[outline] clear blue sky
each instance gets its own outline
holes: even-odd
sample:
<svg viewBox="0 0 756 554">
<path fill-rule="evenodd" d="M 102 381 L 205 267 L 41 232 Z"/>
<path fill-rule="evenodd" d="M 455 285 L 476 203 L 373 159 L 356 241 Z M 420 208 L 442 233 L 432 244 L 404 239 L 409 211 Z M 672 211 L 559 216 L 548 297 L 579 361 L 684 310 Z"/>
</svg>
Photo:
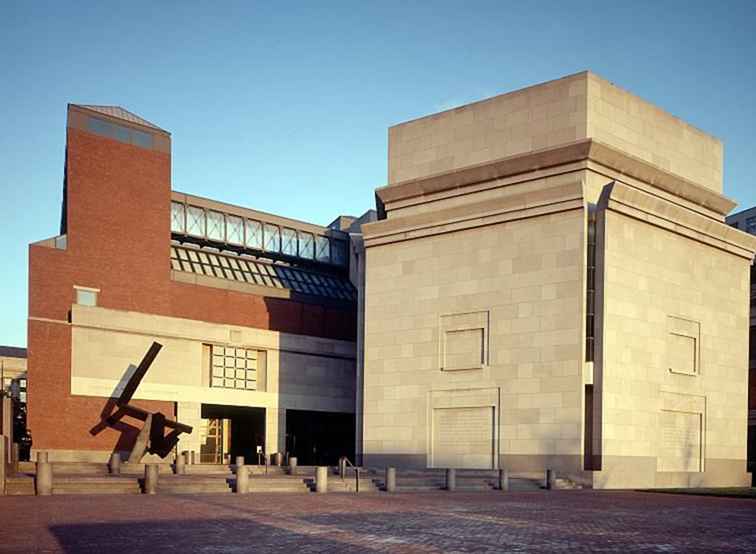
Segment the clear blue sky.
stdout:
<svg viewBox="0 0 756 554">
<path fill-rule="evenodd" d="M 173 188 L 325 225 L 340 213 L 358 214 L 373 206 L 373 189 L 386 182 L 388 125 L 588 68 L 723 140 L 725 144 L 725 193 L 744 207 L 756 205 L 754 175 L 756 152 L 756 2 L 667 1 L 527 2 L 265 2 L 25 2 L 11 0 L 0 5 L 0 204 L 3 226 L 0 235 L 0 344 L 26 345 L 27 244 L 57 234 L 62 192 L 66 103 L 118 104 L 173 132 Z"/>
</svg>

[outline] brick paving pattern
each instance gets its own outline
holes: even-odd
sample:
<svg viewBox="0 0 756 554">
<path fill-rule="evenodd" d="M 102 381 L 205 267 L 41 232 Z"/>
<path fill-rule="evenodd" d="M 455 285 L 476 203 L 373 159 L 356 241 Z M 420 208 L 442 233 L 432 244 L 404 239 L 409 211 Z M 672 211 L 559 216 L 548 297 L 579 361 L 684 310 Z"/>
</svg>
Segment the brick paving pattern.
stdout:
<svg viewBox="0 0 756 554">
<path fill-rule="evenodd" d="M 98 496 L 0 497 L 0 552 L 124 553 L 170 551 L 185 553 L 286 552 L 299 554 L 327 552 L 529 552 L 756 552 L 756 504 L 755 500 L 628 492 L 555 491 L 522 493 L 458 493 L 353 495 L 349 494 L 314 495 L 286 494 L 163 496 Z"/>
</svg>

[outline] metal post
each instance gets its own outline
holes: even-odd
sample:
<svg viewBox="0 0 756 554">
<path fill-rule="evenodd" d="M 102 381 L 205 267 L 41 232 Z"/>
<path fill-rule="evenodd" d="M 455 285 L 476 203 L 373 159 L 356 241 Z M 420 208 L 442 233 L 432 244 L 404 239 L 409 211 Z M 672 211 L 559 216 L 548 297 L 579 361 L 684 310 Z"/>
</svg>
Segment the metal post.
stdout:
<svg viewBox="0 0 756 554">
<path fill-rule="evenodd" d="M 157 493 L 157 486 L 158 482 L 159 468 L 158 464 L 153 463 L 145 464 L 145 494 L 153 495 Z"/>
<path fill-rule="evenodd" d="M 327 488 L 328 468 L 325 466 L 318 466 L 316 469 L 316 493 L 327 493 Z"/>
<path fill-rule="evenodd" d="M 396 468 L 392 467 L 387 467 L 386 472 L 385 483 L 387 492 L 391 493 L 395 492 L 396 488 Z"/>
<path fill-rule="evenodd" d="M 498 476 L 499 486 L 499 490 L 504 491 L 509 491 L 509 479 L 508 470 L 504 469 L 500 469 Z"/>
<path fill-rule="evenodd" d="M 248 467 L 243 464 L 238 464 L 238 458 L 237 456 L 236 475 L 236 492 L 239 494 L 247 494 L 249 491 L 249 474 Z M 242 461 L 243 463 L 243 456 Z"/>
<path fill-rule="evenodd" d="M 36 473 L 36 493 L 40 496 L 52 495 L 53 483 L 53 478 L 52 465 L 46 461 L 37 462 Z"/>
<path fill-rule="evenodd" d="M 456 470 L 453 468 L 448 468 L 446 471 L 446 488 L 448 491 L 452 491 L 456 490 Z"/>
<path fill-rule="evenodd" d="M 360 486 L 360 469 L 357 467 L 355 467 L 355 477 L 356 475 L 355 492 L 359 494 Z"/>
<path fill-rule="evenodd" d="M 291 456 L 289 458 L 289 474 L 291 475 L 295 475 L 297 471 L 297 465 L 298 461 L 297 457 Z"/>
<path fill-rule="evenodd" d="M 550 469 L 546 469 L 545 483 L 545 487 L 548 491 L 549 490 L 553 489 L 555 477 L 555 473 L 554 470 Z"/>
<path fill-rule="evenodd" d="M 346 470 L 346 460 L 344 457 L 340 457 L 338 461 L 338 467 L 339 475 L 342 480 L 345 478 Z"/>
<path fill-rule="evenodd" d="M 120 454 L 118 452 L 114 452 L 111 456 L 110 463 L 110 473 L 116 475 L 120 474 L 121 464 Z"/>
</svg>

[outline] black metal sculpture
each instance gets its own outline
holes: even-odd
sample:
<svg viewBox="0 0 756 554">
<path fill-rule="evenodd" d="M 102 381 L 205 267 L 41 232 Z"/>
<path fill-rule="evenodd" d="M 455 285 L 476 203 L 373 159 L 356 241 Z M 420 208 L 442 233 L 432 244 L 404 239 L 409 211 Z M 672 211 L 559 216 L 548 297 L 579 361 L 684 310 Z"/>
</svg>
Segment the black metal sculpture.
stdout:
<svg viewBox="0 0 756 554">
<path fill-rule="evenodd" d="M 155 454 L 163 458 L 174 448 L 181 433 L 192 433 L 192 427 L 166 418 L 161 412 L 153 413 L 129 404 L 139 384 L 162 348 L 161 344 L 153 342 L 151 346 L 129 379 L 119 397 L 109 403 L 103 413 L 103 421 L 106 426 L 115 428 L 124 416 L 129 416 L 144 422 L 142 429 L 138 433 L 136 441 L 128 460 L 131 463 L 138 463 L 146 453 Z M 171 430 L 166 435 L 166 428 Z"/>
</svg>

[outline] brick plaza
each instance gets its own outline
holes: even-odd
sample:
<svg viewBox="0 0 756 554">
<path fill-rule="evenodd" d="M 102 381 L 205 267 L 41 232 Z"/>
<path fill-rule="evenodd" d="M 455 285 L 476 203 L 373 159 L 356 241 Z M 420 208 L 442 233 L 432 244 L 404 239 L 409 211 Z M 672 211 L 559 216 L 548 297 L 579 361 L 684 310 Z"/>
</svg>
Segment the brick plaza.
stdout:
<svg viewBox="0 0 756 554">
<path fill-rule="evenodd" d="M 752 552 L 756 547 L 756 503 L 752 500 L 634 492 L 556 491 L 513 493 L 447 493 L 376 495 L 282 495 L 102 496 L 7 497 L 0 500 L 0 552 L 201 552 L 385 552 L 531 552 L 535 551 L 648 552 Z"/>
</svg>

